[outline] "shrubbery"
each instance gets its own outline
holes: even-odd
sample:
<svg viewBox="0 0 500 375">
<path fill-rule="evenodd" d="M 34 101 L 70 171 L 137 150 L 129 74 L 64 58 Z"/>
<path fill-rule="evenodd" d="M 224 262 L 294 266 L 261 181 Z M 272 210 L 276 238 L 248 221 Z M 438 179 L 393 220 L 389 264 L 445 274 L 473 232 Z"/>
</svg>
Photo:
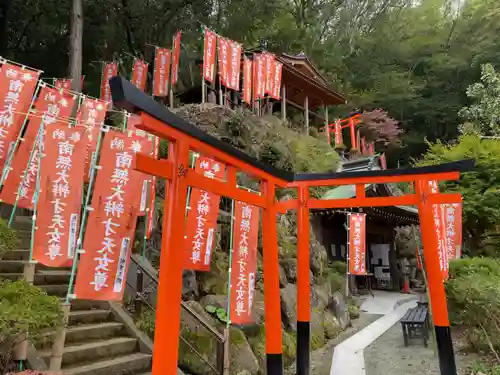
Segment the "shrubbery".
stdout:
<svg viewBox="0 0 500 375">
<path fill-rule="evenodd" d="M 17 239 L 16 231 L 8 227 L 7 223 L 2 219 L 0 217 L 0 258 L 1 260 L 4 254 L 15 249 L 19 242 L 18 237 Z"/>
<path fill-rule="evenodd" d="M 450 278 L 446 285 L 451 320 L 453 325 L 461 325 L 466 329 L 469 342 L 474 349 L 484 351 L 491 351 L 500 349 L 500 261 L 492 258 L 477 258 L 455 260 L 450 263 Z"/>
<path fill-rule="evenodd" d="M 0 280 L 0 373 L 4 374 L 12 370 L 11 354 L 14 347 L 25 335 L 28 335 L 29 340 L 33 341 L 41 338 L 48 329 L 53 329 L 62 323 L 62 313 L 60 303 L 58 298 L 53 296 L 48 296 L 39 288 L 30 284 L 23 280 L 16 281 Z"/>
</svg>

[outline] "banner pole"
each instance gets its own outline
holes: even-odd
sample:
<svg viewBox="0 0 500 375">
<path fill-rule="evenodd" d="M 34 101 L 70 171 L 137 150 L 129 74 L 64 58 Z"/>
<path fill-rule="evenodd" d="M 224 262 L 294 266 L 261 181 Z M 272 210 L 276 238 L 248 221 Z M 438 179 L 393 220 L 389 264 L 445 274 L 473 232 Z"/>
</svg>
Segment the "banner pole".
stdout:
<svg viewBox="0 0 500 375">
<path fill-rule="evenodd" d="M 101 128 L 98 139 L 97 144 L 96 151 L 92 158 L 91 163 L 91 172 L 90 179 L 83 209 L 81 222 L 80 225 L 79 235 L 77 241 L 77 247 L 74 256 L 71 272 L 66 299 L 66 303 L 69 304 L 72 294 L 72 290 L 75 279 L 76 272 L 80 254 L 82 252 L 83 238 L 84 233 L 86 225 L 87 215 L 88 217 L 90 199 L 94 185 L 95 179 L 95 174 L 92 170 L 97 169 L 97 164 L 100 152 L 100 149 L 104 131 L 108 131 Z"/>
<path fill-rule="evenodd" d="M 40 132 L 43 127 L 43 118 L 42 121 L 38 131 L 37 136 L 34 141 L 28 161 L 27 165 L 24 171 L 23 176 L 19 184 L 14 204 L 12 210 L 11 215 L 8 222 L 8 227 L 11 227 L 15 214 L 17 207 L 22 186 L 24 183 L 27 177 L 29 171 L 29 167 L 33 159 L 37 145 L 37 142 L 39 142 L 40 134 Z"/>
<path fill-rule="evenodd" d="M 235 202 L 232 198 L 231 209 L 231 224 L 230 228 L 229 251 L 228 283 L 227 308 L 227 319 L 225 332 L 224 353 L 224 368 L 223 375 L 228 375 L 230 366 L 230 359 L 229 355 L 230 351 L 230 337 L 231 315 L 231 291 L 232 287 L 231 283 L 232 271 L 232 260 L 234 248 L 233 238 L 235 215 Z"/>
<path fill-rule="evenodd" d="M 5 180 L 7 177 L 14 155 L 16 149 L 21 141 L 22 135 L 27 125 L 28 120 L 31 109 L 32 110 L 34 103 L 43 84 L 40 80 L 38 82 L 34 93 L 29 107 L 18 135 L 14 144 L 10 149 L 7 155 L 6 163 L 5 163 L 0 181 L 0 192 L 3 187 Z"/>
<path fill-rule="evenodd" d="M 32 224 L 30 244 L 29 261 L 31 262 L 33 259 L 33 255 L 35 236 L 36 224 L 37 210 L 37 206 L 40 192 L 40 179 L 41 159 L 45 156 L 43 155 L 44 147 L 43 143 L 44 141 L 44 131 L 45 133 L 44 124 L 43 118 L 42 120 L 37 138 L 38 146 L 38 162 L 36 179 L 34 196 L 33 201 L 33 209 Z"/>
<path fill-rule="evenodd" d="M 346 228 L 347 226 L 347 232 L 346 261 L 346 279 L 345 294 L 347 298 L 349 295 L 349 275 L 350 275 L 349 271 L 349 267 L 350 241 L 350 219 L 351 213 L 348 213 L 346 217 L 347 217 L 346 222 L 347 220 Z"/>
</svg>

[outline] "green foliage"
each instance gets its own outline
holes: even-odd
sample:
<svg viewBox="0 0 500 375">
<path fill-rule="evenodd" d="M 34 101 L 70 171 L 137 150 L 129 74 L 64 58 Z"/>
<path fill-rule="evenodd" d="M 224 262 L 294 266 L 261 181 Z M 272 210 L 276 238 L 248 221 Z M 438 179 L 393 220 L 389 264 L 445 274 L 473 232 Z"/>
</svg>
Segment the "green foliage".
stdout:
<svg viewBox="0 0 500 375">
<path fill-rule="evenodd" d="M 359 306 L 351 302 L 348 304 L 348 308 L 349 314 L 351 319 L 358 319 L 360 316 L 360 310 Z"/>
<path fill-rule="evenodd" d="M 471 375 L 475 375 L 481 373 L 485 375 L 500 375 L 500 365 L 493 365 L 477 361 L 475 361 L 472 365 L 470 370 L 473 371 Z"/>
<path fill-rule="evenodd" d="M 152 339 L 154 339 L 155 326 L 155 322 L 156 314 L 154 310 L 149 309 L 145 309 L 137 319 L 135 322 L 137 328 L 145 333 Z"/>
<path fill-rule="evenodd" d="M 15 249 L 19 243 L 19 238 L 18 240 L 16 231 L 8 227 L 7 223 L 2 219 L 0 219 L 0 260 L 4 254 Z"/>
<path fill-rule="evenodd" d="M 485 64 L 481 66 L 481 82 L 470 85 L 467 89 L 467 95 L 474 103 L 468 107 L 463 108 L 459 113 L 463 118 L 477 126 L 485 133 L 499 135 L 500 133 L 500 73 L 496 71 L 492 64 Z"/>
<path fill-rule="evenodd" d="M 215 306 L 211 305 L 206 305 L 205 310 L 210 314 L 216 318 L 222 323 L 227 323 L 228 321 L 228 316 L 226 310 L 222 308 L 219 308 Z"/>
<path fill-rule="evenodd" d="M 438 141 L 433 144 L 429 144 L 429 150 L 418 165 L 429 165 L 454 161 L 469 158 L 475 159 L 477 165 L 473 171 L 462 174 L 459 182 L 449 182 L 441 186 L 441 191 L 456 192 L 462 193 L 463 199 L 463 237 L 467 246 L 463 249 L 469 251 L 471 255 L 493 255 L 499 247 L 493 246 L 484 246 L 484 241 L 498 238 L 497 231 L 497 226 L 500 221 L 500 141 L 489 139 L 482 140 L 476 135 L 467 134 L 461 136 L 456 143 L 446 145 Z"/>
<path fill-rule="evenodd" d="M 455 260 L 450 263 L 450 278 L 446 284 L 446 290 L 452 323 L 462 325 L 466 330 L 470 345 L 476 350 L 489 351 L 493 348 L 500 349 L 500 272 L 500 261 L 492 258 L 471 258 L 473 259 Z"/>
<path fill-rule="evenodd" d="M 39 288 L 30 284 L 24 280 L 21 280 L 13 282 L 8 280 L 0 280 L 0 373 L 4 373 L 8 364 L 11 351 L 14 345 L 26 335 L 31 341 L 35 341 L 41 338 L 48 329 L 54 329 L 62 323 L 62 313 L 60 303 L 58 298 L 53 296 L 48 296 Z"/>
<path fill-rule="evenodd" d="M 332 293 L 337 291 L 343 293 L 345 293 L 345 280 L 346 276 L 344 270 L 344 273 L 339 273 L 334 270 L 333 270 L 328 273 L 328 280 L 330 284 Z"/>
</svg>

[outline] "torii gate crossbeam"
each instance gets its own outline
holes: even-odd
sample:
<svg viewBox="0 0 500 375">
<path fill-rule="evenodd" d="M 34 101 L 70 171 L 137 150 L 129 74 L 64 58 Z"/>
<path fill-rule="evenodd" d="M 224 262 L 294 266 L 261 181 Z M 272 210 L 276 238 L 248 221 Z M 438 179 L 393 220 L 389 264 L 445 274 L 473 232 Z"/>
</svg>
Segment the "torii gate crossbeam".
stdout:
<svg viewBox="0 0 500 375">
<path fill-rule="evenodd" d="M 153 375 L 175 375 L 177 371 L 182 275 L 182 263 L 185 223 L 186 200 L 188 185 L 257 206 L 262 209 L 265 316 L 266 368 L 268 375 L 282 375 L 283 371 L 278 252 L 276 215 L 290 209 L 298 210 L 298 242 L 297 251 L 298 265 L 297 332 L 297 375 L 309 375 L 310 343 L 309 227 L 310 208 L 368 207 L 372 206 L 417 205 L 419 210 L 425 261 L 428 276 L 430 297 L 438 347 L 441 375 L 456 375 L 456 369 L 447 310 L 446 297 L 440 269 L 437 248 L 438 239 L 434 229 L 433 204 L 462 202 L 460 194 L 432 194 L 429 185 L 429 181 L 458 180 L 460 173 L 473 168 L 474 161 L 468 160 L 434 166 L 393 170 L 328 173 L 296 173 L 279 170 L 263 163 L 211 136 L 174 114 L 161 104 L 149 97 L 123 78 L 113 77 L 110 81 L 113 100 L 116 106 L 141 115 L 142 123 L 139 128 L 169 141 L 168 160 L 155 160 L 146 156 L 139 155 L 136 162 L 136 169 L 149 174 L 166 178 L 166 195 L 162 238 L 155 338 L 153 358 Z M 227 166 L 224 181 L 211 179 L 195 173 L 188 165 L 190 150 L 219 161 Z M 398 197 L 369 198 L 365 196 L 365 183 L 411 182 L 415 184 L 417 193 Z M 312 199 L 309 195 L 309 188 L 315 186 L 335 186 L 347 184 L 356 186 L 356 197 L 351 199 L 329 200 Z M 261 188 L 260 195 L 239 188 L 236 183 L 236 171 L 242 171 L 260 181 Z M 278 203 L 275 197 L 276 188 L 294 188 L 298 190 L 298 199 Z"/>
</svg>

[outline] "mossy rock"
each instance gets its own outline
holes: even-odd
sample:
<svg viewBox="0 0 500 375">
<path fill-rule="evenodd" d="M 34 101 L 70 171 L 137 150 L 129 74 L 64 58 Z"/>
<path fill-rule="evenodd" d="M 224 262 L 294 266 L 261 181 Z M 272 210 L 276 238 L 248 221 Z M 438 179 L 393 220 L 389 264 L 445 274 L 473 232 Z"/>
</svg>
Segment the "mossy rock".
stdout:
<svg viewBox="0 0 500 375">
<path fill-rule="evenodd" d="M 324 346 L 326 342 L 325 338 L 324 321 L 324 312 L 319 309 L 312 309 L 311 314 L 311 351 L 316 350 Z"/>
<path fill-rule="evenodd" d="M 231 326 L 230 333 L 230 367 L 232 375 L 245 371 L 252 375 L 255 375 L 259 373 L 260 367 L 259 362 L 244 334 L 240 329 Z"/>
<path fill-rule="evenodd" d="M 203 295 L 210 295 L 208 294 L 218 295 L 227 294 L 228 255 L 217 249 L 213 254 L 210 271 L 206 272 L 201 272 L 198 274 L 199 280 L 199 289 Z"/>
<path fill-rule="evenodd" d="M 358 319 L 360 316 L 360 309 L 357 305 L 353 304 L 350 304 L 349 303 L 348 308 L 350 319 Z"/>
<path fill-rule="evenodd" d="M 339 322 L 337 319 L 330 311 L 326 311 L 324 315 L 324 327 L 325 335 L 327 339 L 333 339 L 337 337 L 341 331 L 342 330 Z"/>
</svg>

